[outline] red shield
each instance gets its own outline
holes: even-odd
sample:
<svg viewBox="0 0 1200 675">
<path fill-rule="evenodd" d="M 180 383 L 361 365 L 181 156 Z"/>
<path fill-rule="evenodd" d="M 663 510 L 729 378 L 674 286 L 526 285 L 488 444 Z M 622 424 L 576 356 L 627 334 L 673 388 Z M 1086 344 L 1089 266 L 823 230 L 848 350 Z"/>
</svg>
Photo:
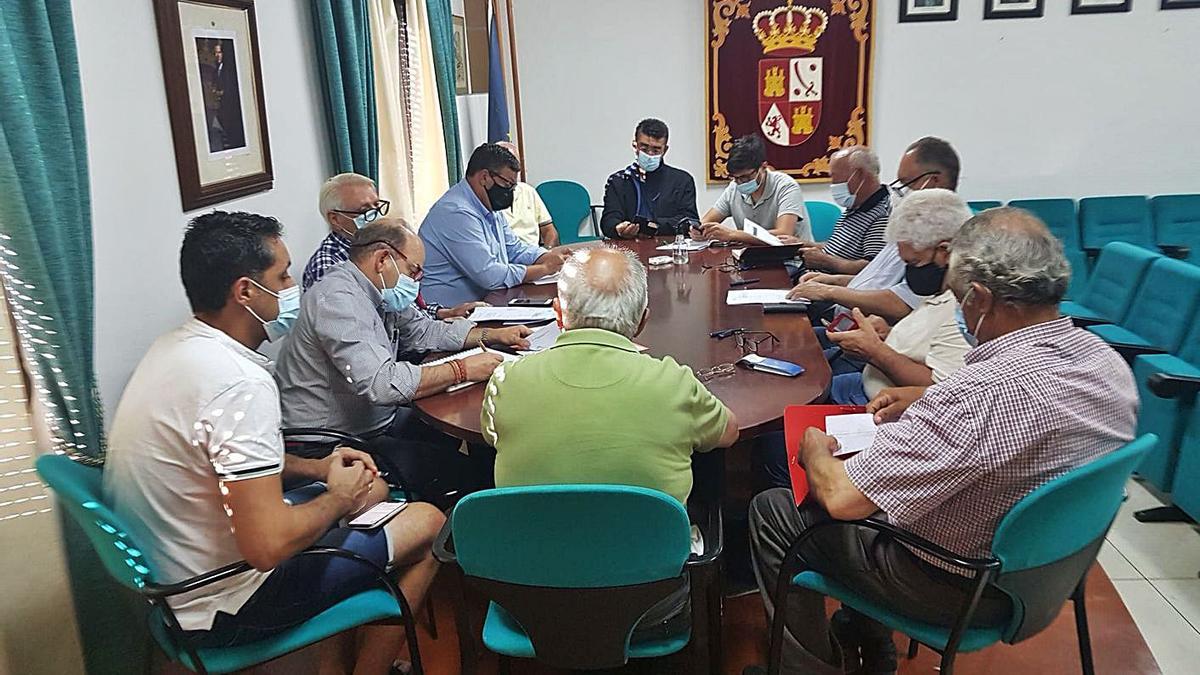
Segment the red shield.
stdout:
<svg viewBox="0 0 1200 675">
<path fill-rule="evenodd" d="M 808 140 L 814 133 L 820 122 L 822 79 L 822 57 L 817 57 L 763 59 L 759 61 L 757 84 L 760 122 L 761 130 L 768 141 L 781 146 L 797 146 Z"/>
</svg>

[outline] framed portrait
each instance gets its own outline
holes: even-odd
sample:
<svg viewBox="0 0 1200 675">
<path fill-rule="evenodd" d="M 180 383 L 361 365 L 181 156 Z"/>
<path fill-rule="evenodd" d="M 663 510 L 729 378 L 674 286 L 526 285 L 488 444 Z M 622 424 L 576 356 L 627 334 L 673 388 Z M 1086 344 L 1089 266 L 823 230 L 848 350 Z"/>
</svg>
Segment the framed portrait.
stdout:
<svg viewBox="0 0 1200 675">
<path fill-rule="evenodd" d="M 952 21 L 957 19 L 958 0 L 899 0 L 900 11 L 899 22 Z"/>
<path fill-rule="evenodd" d="M 1044 0 L 985 0 L 984 19 L 1019 18 L 1031 18 L 1042 17 L 1044 13 Z"/>
<path fill-rule="evenodd" d="M 1131 8 L 1132 0 L 1072 0 L 1071 9 L 1071 14 L 1084 14 L 1130 12 Z"/>
<path fill-rule="evenodd" d="M 1200 8 L 1200 0 L 1162 0 L 1159 8 L 1163 10 L 1172 9 Z"/>
<path fill-rule="evenodd" d="M 154 0 L 158 36 L 183 209 L 192 210 L 272 188 L 273 179 L 253 0 Z"/>
<path fill-rule="evenodd" d="M 461 16 L 452 16 L 452 21 L 456 93 L 462 95 L 470 93 L 468 67 L 467 38 L 466 18 Z"/>
</svg>

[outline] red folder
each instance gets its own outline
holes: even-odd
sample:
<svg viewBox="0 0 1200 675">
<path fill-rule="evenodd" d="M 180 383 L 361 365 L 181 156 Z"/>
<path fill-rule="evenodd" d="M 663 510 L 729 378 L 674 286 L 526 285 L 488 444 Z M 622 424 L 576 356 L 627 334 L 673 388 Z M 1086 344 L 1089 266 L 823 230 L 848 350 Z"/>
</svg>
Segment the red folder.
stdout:
<svg viewBox="0 0 1200 675">
<path fill-rule="evenodd" d="M 853 414 L 866 412 L 864 406 L 823 405 L 793 405 L 785 408 L 784 417 L 784 428 L 788 465 L 795 502 L 798 506 L 805 498 L 809 490 L 806 474 L 799 462 L 799 449 L 807 428 L 814 427 L 825 431 L 825 417 L 833 415 Z"/>
</svg>

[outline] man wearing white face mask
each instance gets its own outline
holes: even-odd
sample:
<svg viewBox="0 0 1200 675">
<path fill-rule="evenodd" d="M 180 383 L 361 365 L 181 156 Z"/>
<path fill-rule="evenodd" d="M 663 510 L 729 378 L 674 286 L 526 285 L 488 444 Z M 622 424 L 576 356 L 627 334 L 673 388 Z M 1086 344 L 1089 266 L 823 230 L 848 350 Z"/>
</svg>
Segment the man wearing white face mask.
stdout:
<svg viewBox="0 0 1200 675">
<path fill-rule="evenodd" d="M 604 237 L 629 239 L 641 236 L 667 235 L 687 232 L 685 221 L 697 218 L 695 183 L 691 175 L 680 169 L 665 164 L 669 135 L 667 125 L 658 119 L 646 118 L 637 125 L 632 146 L 636 154 L 634 162 L 624 169 L 609 176 L 606 185 L 600 226 Z"/>
<path fill-rule="evenodd" d="M 835 224 L 833 231 L 827 242 L 806 247 L 803 253 L 807 268 L 838 274 L 856 274 L 881 252 L 886 243 L 884 235 L 891 210 L 891 200 L 887 189 L 879 180 L 880 162 L 874 151 L 858 144 L 838 151 L 830 159 L 831 196 L 845 211 Z"/>
<path fill-rule="evenodd" d="M 281 352 L 275 374 L 281 392 L 284 427 L 324 427 L 367 438 L 379 462 L 406 475 L 420 492 L 442 474 L 460 469 L 435 465 L 455 454 L 456 441 L 421 424 L 405 405 L 416 399 L 441 392 L 458 382 L 486 380 L 502 359 L 494 353 L 483 353 L 434 367 L 420 367 L 394 358 L 397 351 L 456 351 L 479 344 L 526 348 L 529 329 L 523 326 L 484 330 L 465 320 L 435 321 L 414 306 L 426 253 L 421 240 L 400 218 L 384 217 L 359 230 L 351 244 L 350 260 L 332 268 L 321 282 L 303 296 L 295 329 Z M 308 443 L 301 452 L 318 457 L 330 448 Z"/>
</svg>

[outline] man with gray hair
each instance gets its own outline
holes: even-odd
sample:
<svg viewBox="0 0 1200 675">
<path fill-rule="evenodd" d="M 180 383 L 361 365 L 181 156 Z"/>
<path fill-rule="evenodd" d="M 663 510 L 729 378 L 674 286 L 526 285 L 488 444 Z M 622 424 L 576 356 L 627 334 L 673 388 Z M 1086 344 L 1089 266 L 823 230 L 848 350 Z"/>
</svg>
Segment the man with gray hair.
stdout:
<svg viewBox="0 0 1200 675">
<path fill-rule="evenodd" d="M 889 521 L 963 557 L 989 556 L 996 525 L 1020 499 L 1047 482 L 1122 446 L 1134 436 L 1137 406 L 1136 389 L 1129 367 L 1111 347 L 1059 315 L 1058 307 L 1071 275 L 1060 243 L 1033 214 L 1013 208 L 997 208 L 976 215 L 963 226 L 952 247 L 948 288 L 959 301 L 961 333 L 973 347 L 960 370 L 927 390 L 901 414 L 886 391 L 868 407 L 871 411 L 889 410 L 869 448 L 845 461 L 832 456 L 838 441 L 813 427 L 806 431 L 798 457 L 807 474 L 811 496 L 798 508 L 786 488 L 760 493 L 750 509 L 751 545 L 769 615 L 773 610 L 773 592 L 786 551 L 802 532 L 830 519 L 855 521 L 881 511 Z M 816 531 L 800 551 L 800 568 L 819 571 L 877 603 L 920 621 L 946 625 L 969 597 L 974 582 L 959 571 L 925 560 L 893 538 L 865 528 L 846 526 Z M 838 673 L 855 668 L 861 658 L 864 672 L 891 672 L 897 664 L 888 628 L 842 609 L 834 618 L 833 640 L 827 631 L 823 597 L 809 591 L 794 592 L 786 612 L 784 672 Z M 972 626 L 1004 625 L 1011 616 L 1011 600 L 993 587 L 982 593 Z"/>
<path fill-rule="evenodd" d="M 485 440 L 496 448 L 495 479 L 497 487 L 554 484 L 599 483 L 630 485 L 660 490 L 685 504 L 692 489 L 691 453 L 731 446 L 738 438 L 738 424 L 732 412 L 704 387 L 691 370 L 668 357 L 658 359 L 644 354 L 632 340 L 641 332 L 648 315 L 647 273 L 640 261 L 627 250 L 601 246 L 577 251 L 563 265 L 554 306 L 563 332 L 550 349 L 499 365 L 488 384 L 481 411 L 481 428 Z M 634 632 L 640 636 L 674 634 L 688 623 L 685 587 L 649 610 Z M 693 528 L 693 549 L 703 549 L 698 530 Z"/>
<path fill-rule="evenodd" d="M 836 223 L 827 243 L 808 245 L 803 252 L 806 268 L 836 274 L 857 274 L 884 249 L 885 243 L 884 233 L 892 207 L 888 190 L 880 183 L 880 162 L 875 152 L 866 146 L 855 145 L 836 151 L 830 159 L 831 196 L 835 202 L 845 210 Z"/>
</svg>

